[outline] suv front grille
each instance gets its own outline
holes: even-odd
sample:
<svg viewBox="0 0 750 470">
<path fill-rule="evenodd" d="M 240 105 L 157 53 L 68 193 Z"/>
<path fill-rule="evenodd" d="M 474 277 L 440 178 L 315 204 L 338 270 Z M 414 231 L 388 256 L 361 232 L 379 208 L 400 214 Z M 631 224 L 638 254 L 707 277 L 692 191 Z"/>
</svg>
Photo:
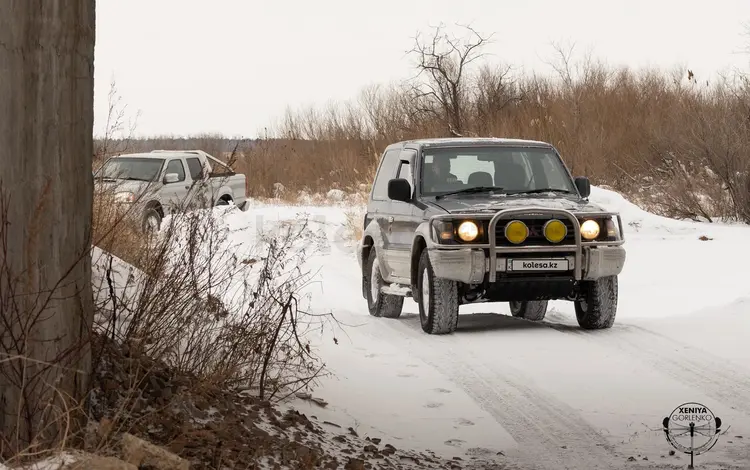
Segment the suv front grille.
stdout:
<svg viewBox="0 0 750 470">
<path fill-rule="evenodd" d="M 496 242 L 496 246 L 518 246 L 533 245 L 544 246 L 571 245 L 575 243 L 574 227 L 571 221 L 565 218 L 559 218 L 559 220 L 564 223 L 567 229 L 567 233 L 565 239 L 558 243 L 552 243 L 547 240 L 543 233 L 544 224 L 549 220 L 553 219 L 551 216 L 546 218 L 524 218 L 506 219 L 498 221 L 495 232 Z M 520 220 L 526 224 L 529 230 L 529 236 L 524 242 L 518 245 L 514 244 L 507 240 L 504 234 L 505 226 L 513 220 Z"/>
</svg>

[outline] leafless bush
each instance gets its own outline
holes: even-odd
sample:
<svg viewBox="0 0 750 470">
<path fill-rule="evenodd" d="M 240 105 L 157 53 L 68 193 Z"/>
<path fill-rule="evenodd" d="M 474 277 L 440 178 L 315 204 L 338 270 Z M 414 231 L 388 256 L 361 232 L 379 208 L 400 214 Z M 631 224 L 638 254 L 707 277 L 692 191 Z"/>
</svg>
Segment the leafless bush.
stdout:
<svg viewBox="0 0 750 470">
<path fill-rule="evenodd" d="M 325 372 L 309 343 L 310 329 L 321 327 L 330 317 L 306 312 L 307 299 L 301 291 L 310 277 L 302 262 L 316 247 L 317 236 L 309 230 L 305 220 L 272 230 L 259 224 L 255 239 L 242 246 L 232 245 L 227 226 L 222 223 L 222 212 L 238 211 L 237 207 L 201 208 L 205 201 L 184 201 L 172 216 L 166 218 L 160 233 L 145 235 L 138 224 L 137 204 L 121 204 L 112 199 L 116 190 L 110 187 L 95 194 L 93 225 L 94 252 L 81 255 L 93 257 L 93 277 L 96 313 L 93 331 L 81 331 L 75 350 L 67 350 L 43 363 L 25 358 L 25 345 L 33 341 L 34 329 L 45 320 L 44 299 L 57 295 L 55 289 L 41 294 L 38 299 L 19 298 L 15 286 L 26 278 L 24 273 L 14 273 L 1 255 L 0 301 L 2 324 L 0 331 L 0 372 L 4 374 L 4 380 L 30 396 L 47 389 L 45 403 L 22 399 L 18 410 L 2 409 L 24 422 L 23 435 L 0 437 L 0 452 L 3 458 L 14 456 L 15 461 L 36 458 L 51 450 L 48 444 L 58 442 L 57 451 L 82 441 L 72 421 L 84 419 L 91 403 L 81 403 L 56 391 L 55 383 L 44 383 L 44 370 L 65 366 L 78 350 L 91 347 L 91 338 L 103 335 L 126 348 L 132 357 L 149 357 L 162 362 L 169 370 L 194 378 L 190 389 L 245 389 L 257 392 L 263 399 L 276 400 L 314 383 Z M 130 401 L 121 405 L 126 408 L 142 399 L 138 384 L 122 384 Z M 9 250 L 5 216 L 0 225 L 0 250 Z M 93 362 L 96 368 L 103 351 L 93 350 Z M 0 199 L 0 214 L 4 214 L 8 203 L 6 196 Z"/>
<path fill-rule="evenodd" d="M 310 249 L 298 242 L 310 237 L 305 223 L 298 227 L 290 226 L 272 236 L 260 231 L 257 243 L 245 248 L 231 245 L 227 229 L 213 211 L 209 210 L 178 215 L 165 221 L 165 226 L 140 259 L 139 268 L 123 268 L 108 254 L 103 254 L 95 264 L 100 273 L 95 291 L 100 292 L 97 325 L 117 340 L 147 356 L 161 358 L 178 371 L 192 374 L 198 380 L 225 387 L 258 387 L 262 396 L 273 397 L 281 391 L 306 386 L 323 370 L 303 336 L 313 321 L 322 319 L 303 313 L 299 289 L 305 285 L 308 274 L 299 267 Z"/>
</svg>

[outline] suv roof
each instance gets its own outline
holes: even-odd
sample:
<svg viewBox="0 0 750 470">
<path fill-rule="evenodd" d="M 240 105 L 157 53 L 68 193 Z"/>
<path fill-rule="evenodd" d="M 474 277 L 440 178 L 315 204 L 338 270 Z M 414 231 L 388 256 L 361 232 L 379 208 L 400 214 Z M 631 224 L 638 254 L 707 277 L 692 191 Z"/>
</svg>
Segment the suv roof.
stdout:
<svg viewBox="0 0 750 470">
<path fill-rule="evenodd" d="M 479 145 L 497 145 L 520 146 L 532 147 L 553 148 L 553 146 L 549 143 L 541 141 L 518 139 L 505 138 L 483 137 L 470 138 L 462 137 L 453 137 L 449 138 L 430 138 L 409 140 L 403 141 L 393 144 L 393 146 L 407 146 L 434 147 L 466 146 Z"/>
</svg>

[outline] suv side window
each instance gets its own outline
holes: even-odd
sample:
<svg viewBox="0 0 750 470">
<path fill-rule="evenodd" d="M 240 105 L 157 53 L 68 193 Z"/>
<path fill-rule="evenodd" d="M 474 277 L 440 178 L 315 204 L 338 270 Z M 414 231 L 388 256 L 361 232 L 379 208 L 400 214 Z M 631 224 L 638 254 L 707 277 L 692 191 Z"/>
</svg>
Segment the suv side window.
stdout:
<svg viewBox="0 0 750 470">
<path fill-rule="evenodd" d="M 375 200 L 387 200 L 387 193 L 388 183 L 390 179 L 394 178 L 398 166 L 400 149 L 393 149 L 386 152 L 383 158 L 373 186 L 372 197 Z"/>
<path fill-rule="evenodd" d="M 202 170 L 202 166 L 200 162 L 199 158 L 187 158 L 186 161 L 192 180 L 197 181 L 201 181 Z"/>
<path fill-rule="evenodd" d="M 184 166 L 181 160 L 177 159 L 173 159 L 168 163 L 165 174 L 170 173 L 176 173 L 178 176 L 178 182 L 184 181 L 186 177 Z"/>
</svg>

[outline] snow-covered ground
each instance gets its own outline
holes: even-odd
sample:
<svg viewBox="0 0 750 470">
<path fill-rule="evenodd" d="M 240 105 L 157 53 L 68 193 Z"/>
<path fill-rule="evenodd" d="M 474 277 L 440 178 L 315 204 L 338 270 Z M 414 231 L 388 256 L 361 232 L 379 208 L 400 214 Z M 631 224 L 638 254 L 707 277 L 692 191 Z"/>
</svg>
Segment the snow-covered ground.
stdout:
<svg viewBox="0 0 750 470">
<path fill-rule="evenodd" d="M 347 223 L 347 211 L 362 209 L 343 206 L 282 206 L 256 203 L 246 212 L 231 210 L 223 216 L 237 250 L 255 245 L 259 229 L 268 230 L 280 222 L 308 215 L 310 228 L 326 241 L 318 253 L 307 258 L 306 267 L 315 278 L 306 288 L 314 313 L 332 313 L 342 326 L 324 330 L 312 338 L 332 374 L 313 393 L 330 403 L 325 409 L 302 399 L 289 404 L 303 412 L 357 431 L 360 436 L 378 437 L 398 447 L 432 451 L 449 457 L 493 456 L 500 462 L 521 462 L 540 469 L 641 467 L 671 464 L 683 469 L 690 457 L 672 454 L 660 426 L 664 417 L 683 402 L 701 402 L 710 408 L 729 429 L 710 452 L 695 459 L 700 468 L 718 468 L 730 462 L 739 468 L 750 468 L 750 327 L 750 227 L 676 221 L 646 213 L 613 192 L 593 187 L 591 200 L 621 213 L 625 224 L 628 256 L 620 281 L 618 319 L 611 331 L 578 330 L 571 302 L 552 302 L 545 321 L 534 323 L 510 317 L 506 304 L 484 304 L 462 307 L 458 332 L 449 336 L 429 336 L 420 330 L 417 305 L 408 298 L 401 319 L 394 320 L 370 317 L 361 294 L 360 275 Z"/>
</svg>

